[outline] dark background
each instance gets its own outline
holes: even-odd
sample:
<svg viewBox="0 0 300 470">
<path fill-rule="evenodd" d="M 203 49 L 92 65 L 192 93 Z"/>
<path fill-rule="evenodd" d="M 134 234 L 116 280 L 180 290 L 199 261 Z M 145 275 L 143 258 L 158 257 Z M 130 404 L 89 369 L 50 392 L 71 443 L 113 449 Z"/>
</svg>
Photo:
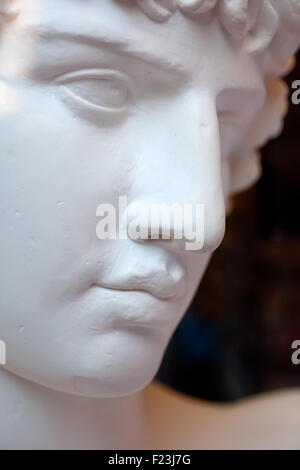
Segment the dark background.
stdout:
<svg viewBox="0 0 300 470">
<path fill-rule="evenodd" d="M 214 255 L 212 261 L 190 308 L 173 337 L 158 375 L 158 379 L 174 388 L 191 395 L 211 400 L 229 401 L 256 393 L 285 387 L 300 386 L 300 366 L 291 364 L 292 341 L 300 338 L 300 213 L 299 209 L 300 195 L 300 105 L 296 106 L 291 103 L 290 111 L 287 117 L 285 130 L 279 138 L 270 142 L 263 150 L 263 175 L 258 184 L 250 190 L 235 197 L 234 210 L 227 223 L 227 233 L 223 243 Z M 287 79 L 289 86 L 295 80 L 300 80 L 300 54 L 297 67 Z"/>
</svg>

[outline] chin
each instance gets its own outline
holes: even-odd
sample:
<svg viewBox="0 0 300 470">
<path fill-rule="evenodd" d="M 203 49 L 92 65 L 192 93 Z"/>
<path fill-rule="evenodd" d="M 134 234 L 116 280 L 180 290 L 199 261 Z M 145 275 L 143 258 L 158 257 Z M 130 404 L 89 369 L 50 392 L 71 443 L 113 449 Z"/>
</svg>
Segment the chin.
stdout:
<svg viewBox="0 0 300 470">
<path fill-rule="evenodd" d="M 70 377 L 69 382 L 61 391 L 71 394 L 91 398 L 119 398 L 134 394 L 145 388 L 154 378 L 159 368 L 162 357 L 161 355 L 157 361 L 152 359 L 145 364 L 144 362 L 135 360 L 127 369 L 116 367 L 106 375 L 102 369 L 97 375 L 97 372 L 87 374 L 85 370 L 76 375 Z"/>
<path fill-rule="evenodd" d="M 77 373 L 72 376 L 70 382 L 70 393 L 93 398 L 113 398 L 131 395 L 137 393 L 149 384 L 155 376 L 159 368 L 167 343 L 166 339 L 163 341 L 160 334 L 151 333 L 151 338 L 146 338 L 147 332 L 144 332 L 140 337 L 131 331 L 130 336 L 130 341 L 121 331 L 118 344 L 112 353 L 108 356 L 105 365 L 100 355 L 99 361 L 91 363 L 88 367 L 82 366 L 82 373 Z M 121 338 L 122 334 L 126 338 Z"/>
<path fill-rule="evenodd" d="M 102 377 L 82 376 L 84 375 L 72 377 L 69 392 L 71 394 L 89 398 L 101 399 L 120 398 L 135 394 L 145 388 L 154 378 L 157 372 L 159 366 L 155 365 L 154 367 L 148 370 L 145 370 L 141 373 L 135 374 L 132 380 L 127 377 L 121 377 L 117 373 L 115 377 L 111 376 L 107 379 Z M 63 390 L 66 392 L 69 390 Z"/>
<path fill-rule="evenodd" d="M 136 393 L 148 385 L 154 378 L 160 365 L 163 355 L 171 334 L 170 329 L 169 331 L 150 328 L 136 328 L 131 327 L 104 333 L 92 339 L 86 337 L 84 341 L 72 342 L 72 348 L 56 351 L 56 356 L 34 356 L 30 354 L 24 354 L 27 358 L 27 368 L 22 363 L 11 368 L 10 372 L 31 382 L 55 391 L 90 398 L 113 398 L 131 395 Z"/>
</svg>

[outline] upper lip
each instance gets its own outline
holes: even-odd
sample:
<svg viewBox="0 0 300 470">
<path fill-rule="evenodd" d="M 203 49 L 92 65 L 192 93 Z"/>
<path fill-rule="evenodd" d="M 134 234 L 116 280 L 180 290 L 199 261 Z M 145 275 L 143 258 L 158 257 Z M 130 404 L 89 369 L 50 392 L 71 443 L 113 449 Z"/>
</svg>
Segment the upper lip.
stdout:
<svg viewBox="0 0 300 470">
<path fill-rule="evenodd" d="M 120 270 L 107 275 L 98 280 L 95 284 L 100 287 L 114 290 L 133 291 L 143 291 L 148 293 L 159 299 L 165 300 L 183 295 L 186 288 L 186 275 L 185 271 L 181 265 L 173 263 L 172 265 L 167 265 L 163 268 L 158 270 L 156 269 L 141 273 L 123 272 Z"/>
</svg>

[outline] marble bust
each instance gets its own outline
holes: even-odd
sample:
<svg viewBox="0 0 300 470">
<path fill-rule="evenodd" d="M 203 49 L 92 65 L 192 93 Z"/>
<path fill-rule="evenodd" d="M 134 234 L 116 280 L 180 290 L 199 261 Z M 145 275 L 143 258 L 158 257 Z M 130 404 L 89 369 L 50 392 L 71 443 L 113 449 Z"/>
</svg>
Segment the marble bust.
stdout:
<svg viewBox="0 0 300 470">
<path fill-rule="evenodd" d="M 192 299 L 211 256 L 224 236 L 226 211 L 232 194 L 251 185 L 260 175 L 259 149 L 267 140 L 280 134 L 287 105 L 288 90 L 280 77 L 290 69 L 300 40 L 300 0 L 33 0 L 5 1 L 0 2 L 0 81 L 5 97 L 0 109 L 1 146 L 0 201 L 1 224 L 0 233 L 0 339 L 6 343 L 7 363 L 0 368 L 0 447 L 5 449 L 78 448 L 212 447 L 227 442 L 220 421 L 233 424 L 244 418 L 245 428 L 265 429 L 253 420 L 253 409 L 268 414 L 268 403 L 298 402 L 296 394 L 265 399 L 230 410 L 190 401 L 154 387 L 141 392 L 154 377 L 170 338 Z M 103 202 L 117 205 L 119 195 L 126 195 L 129 204 L 203 204 L 205 208 L 204 242 L 199 250 L 188 253 L 178 239 L 98 239 L 95 234 L 97 205 Z M 162 412 L 166 418 L 159 434 L 157 422 Z M 239 446 L 238 433 L 228 445 Z M 283 421 L 291 415 L 278 412 L 278 419 Z M 281 439 L 277 434 L 271 444 Z"/>
</svg>

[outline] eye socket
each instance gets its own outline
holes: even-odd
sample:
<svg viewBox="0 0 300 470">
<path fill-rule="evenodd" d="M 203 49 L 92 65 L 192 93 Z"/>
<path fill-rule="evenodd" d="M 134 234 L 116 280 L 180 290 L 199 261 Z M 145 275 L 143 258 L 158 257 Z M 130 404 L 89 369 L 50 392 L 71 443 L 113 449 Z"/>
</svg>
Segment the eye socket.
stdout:
<svg viewBox="0 0 300 470">
<path fill-rule="evenodd" d="M 86 118 L 99 121 L 103 116 L 116 118 L 126 111 L 128 103 L 130 98 L 131 86 L 129 78 L 120 72 L 109 70 L 83 70 L 66 74 L 56 78 L 56 83 L 61 84 L 62 97 L 63 101 L 67 104 L 75 111 Z"/>
</svg>

